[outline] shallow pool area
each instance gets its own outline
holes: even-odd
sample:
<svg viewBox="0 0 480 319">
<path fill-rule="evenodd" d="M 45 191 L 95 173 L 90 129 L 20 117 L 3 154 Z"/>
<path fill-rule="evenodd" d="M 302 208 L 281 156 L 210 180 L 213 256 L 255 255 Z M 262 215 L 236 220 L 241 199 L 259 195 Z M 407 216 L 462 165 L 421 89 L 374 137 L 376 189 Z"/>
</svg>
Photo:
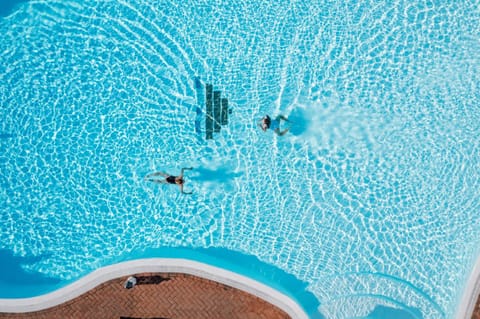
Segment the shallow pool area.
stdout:
<svg viewBox="0 0 480 319">
<path fill-rule="evenodd" d="M 480 250 L 480 27 L 479 1 L 275 1 L 183 1 L 36 1 L 10 1 L 0 11 L 0 153 L 0 260 L 4 265 L 0 274 L 0 298 L 26 298 L 53 291 L 106 266 L 139 258 L 180 257 L 205 262 L 248 276 L 293 297 L 312 318 L 453 318 Z M 229 102 L 228 122 L 207 139 L 207 85 Z M 159 170 L 177 176 L 184 167 L 194 168 L 185 172 L 185 196 L 176 186 L 150 183 L 143 177 Z M 282 136 L 260 130 L 256 123 L 267 114 L 273 117 L 282 114 L 290 119 L 289 132 Z"/>
</svg>

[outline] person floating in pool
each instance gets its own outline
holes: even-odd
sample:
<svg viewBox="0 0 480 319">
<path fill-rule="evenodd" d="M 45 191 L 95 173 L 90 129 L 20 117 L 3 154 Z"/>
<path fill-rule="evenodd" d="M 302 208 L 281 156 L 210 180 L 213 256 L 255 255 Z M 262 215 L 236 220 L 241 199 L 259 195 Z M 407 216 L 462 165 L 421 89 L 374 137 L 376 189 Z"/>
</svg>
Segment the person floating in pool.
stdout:
<svg viewBox="0 0 480 319">
<path fill-rule="evenodd" d="M 192 170 L 193 168 L 189 167 L 191 168 L 182 168 L 179 176 L 175 176 L 162 172 L 157 172 L 149 174 L 145 177 L 145 180 L 148 181 L 161 184 L 171 184 L 178 185 L 180 188 L 182 194 L 192 194 L 192 192 L 184 192 L 183 188 L 184 186 L 185 180 L 183 179 L 184 171 L 187 170 Z M 158 176 L 161 176 L 165 178 L 163 179 L 159 179 Z"/>
<path fill-rule="evenodd" d="M 258 122 L 258 126 L 265 132 L 269 129 L 273 130 L 277 135 L 282 136 L 288 132 L 290 128 L 287 128 L 282 131 L 280 130 L 280 126 L 281 120 L 285 121 L 286 122 L 290 122 L 286 117 L 282 115 L 278 115 L 273 121 L 268 114 L 266 116 L 262 118 L 263 119 Z"/>
</svg>

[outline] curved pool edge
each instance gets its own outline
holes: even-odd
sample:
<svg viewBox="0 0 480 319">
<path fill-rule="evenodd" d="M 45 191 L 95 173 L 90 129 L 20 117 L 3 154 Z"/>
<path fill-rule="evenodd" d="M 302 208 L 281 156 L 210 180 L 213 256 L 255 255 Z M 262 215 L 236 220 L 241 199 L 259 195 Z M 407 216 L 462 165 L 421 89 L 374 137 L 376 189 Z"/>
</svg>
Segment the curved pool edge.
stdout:
<svg viewBox="0 0 480 319">
<path fill-rule="evenodd" d="M 116 278 L 142 272 L 185 273 L 217 282 L 242 290 L 258 297 L 276 306 L 287 313 L 292 318 L 307 319 L 308 317 L 304 310 L 292 299 L 280 292 L 266 285 L 247 277 L 227 270 L 202 263 L 185 259 L 169 258 L 149 258 L 123 262 L 108 266 L 98 269 L 74 282 L 69 285 L 47 294 L 31 298 L 9 299 L 0 299 L 0 312 L 20 313 L 37 311 L 56 306 L 73 299 L 103 283 Z"/>
<path fill-rule="evenodd" d="M 479 256 L 467 280 L 465 288 L 462 297 L 458 306 L 455 318 L 458 319 L 471 319 L 477 302 L 479 298 L 480 292 L 480 256 Z"/>
</svg>

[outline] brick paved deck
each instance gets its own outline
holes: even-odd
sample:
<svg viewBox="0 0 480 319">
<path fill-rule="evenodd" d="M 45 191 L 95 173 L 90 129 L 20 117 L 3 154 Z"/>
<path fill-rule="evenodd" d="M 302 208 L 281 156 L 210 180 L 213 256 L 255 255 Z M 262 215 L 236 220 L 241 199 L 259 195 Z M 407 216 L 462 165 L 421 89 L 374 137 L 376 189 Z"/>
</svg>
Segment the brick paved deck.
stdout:
<svg viewBox="0 0 480 319">
<path fill-rule="evenodd" d="M 480 295 L 479 298 L 478 297 L 476 305 L 471 319 L 480 319 Z"/>
<path fill-rule="evenodd" d="M 16 314 L 0 313 L 0 318 L 22 319 L 26 318 L 53 319 L 75 318 L 116 319 L 158 319 L 162 318 L 169 319 L 214 318 L 269 319 L 285 319 L 290 318 L 287 314 L 278 308 L 257 297 L 240 290 L 202 278 L 186 274 L 166 273 L 142 273 L 134 276 L 142 278 L 134 288 L 126 290 L 123 286 L 128 276 L 115 279 L 101 284 L 92 290 L 72 300 L 58 306 L 37 312 Z M 151 276 L 155 280 L 147 280 Z"/>
</svg>

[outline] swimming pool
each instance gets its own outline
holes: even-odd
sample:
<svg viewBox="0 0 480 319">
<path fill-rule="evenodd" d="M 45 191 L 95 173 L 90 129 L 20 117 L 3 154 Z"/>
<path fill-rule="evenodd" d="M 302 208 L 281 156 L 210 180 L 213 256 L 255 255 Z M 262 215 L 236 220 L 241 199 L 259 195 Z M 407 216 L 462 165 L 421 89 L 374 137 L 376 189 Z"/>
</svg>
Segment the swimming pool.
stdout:
<svg viewBox="0 0 480 319">
<path fill-rule="evenodd" d="M 249 255 L 308 284 L 307 291 L 318 299 L 317 311 L 326 318 L 378 318 L 380 313 L 407 318 L 451 318 L 455 313 L 467 279 L 479 253 L 480 239 L 479 205 L 480 49 L 478 1 L 315 1 L 311 4 L 300 1 L 259 2 L 255 1 L 187 1 L 183 3 L 147 1 L 38 1 L 22 1 L 2 11 L 0 53 L 0 206 L 0 257 L 5 269 L 0 277 L 0 298 L 28 297 L 58 288 L 101 267 L 165 249 L 215 249 Z M 231 111 L 226 125 L 206 140 L 203 93 L 207 83 L 228 100 Z M 194 194 L 181 196 L 177 187 L 144 182 L 144 176 L 157 170 L 177 174 L 182 167 L 195 167 L 186 173 L 186 189 Z M 282 137 L 260 131 L 256 122 L 266 114 L 284 114 L 293 121 L 291 132 Z M 244 259 L 225 255 L 232 265 Z"/>
</svg>

